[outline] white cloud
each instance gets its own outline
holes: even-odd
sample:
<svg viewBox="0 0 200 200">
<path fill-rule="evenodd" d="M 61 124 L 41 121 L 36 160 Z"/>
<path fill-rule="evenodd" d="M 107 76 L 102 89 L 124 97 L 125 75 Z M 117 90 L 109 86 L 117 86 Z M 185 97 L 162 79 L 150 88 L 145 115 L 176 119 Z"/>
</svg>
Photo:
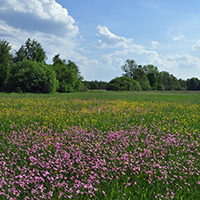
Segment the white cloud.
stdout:
<svg viewBox="0 0 200 200">
<path fill-rule="evenodd" d="M 64 8 L 54 0 L 28 0 L 30 1 L 24 0 L 0 0 L 0 16 L 1 20 L 6 22 L 7 25 L 15 28 L 19 28 L 22 30 L 34 32 L 36 30 L 43 33 L 49 33 L 51 34 L 72 37 L 76 36 L 78 33 L 78 28 L 75 24 L 75 20 L 69 15 L 67 9 Z"/>
<path fill-rule="evenodd" d="M 156 49 L 160 44 L 159 42 L 155 41 L 151 41 L 152 47 L 152 49 Z"/>
<path fill-rule="evenodd" d="M 40 43 L 42 44 L 42 46 L 47 54 L 48 58 L 47 62 L 51 64 L 52 59 L 56 54 L 60 54 L 63 58 L 68 59 L 73 59 L 69 56 L 72 56 L 71 51 L 71 50 L 76 48 L 77 46 L 76 42 L 71 38 L 59 37 L 53 34 L 43 33 L 36 31 L 30 33 L 30 32 L 12 27 L 13 26 L 9 26 L 4 22 L 0 20 L 0 36 L 8 41 L 12 47 L 12 52 L 17 51 L 20 47 L 28 38 L 35 39 Z"/>
<path fill-rule="evenodd" d="M 164 71 L 168 71 L 171 75 L 172 74 L 178 78 L 186 79 L 190 77 L 199 77 L 200 75 L 200 59 L 194 56 L 192 56 L 188 54 L 180 54 L 182 55 L 177 54 L 175 55 L 169 55 L 159 56 L 160 62 L 159 64 L 160 70 Z"/>
<path fill-rule="evenodd" d="M 197 43 L 193 45 L 192 48 L 193 51 L 200 51 L 200 40 L 196 42 Z"/>
<path fill-rule="evenodd" d="M 78 28 L 75 24 L 74 20 L 68 13 L 67 9 L 64 8 L 54 0 L 0 0 L 0 37 L 7 40 L 12 46 L 12 50 L 13 52 L 19 49 L 21 45 L 25 43 L 26 39 L 30 38 L 35 39 L 41 44 L 47 54 L 48 58 L 47 62 L 52 64 L 52 59 L 56 54 L 60 54 L 60 58 L 68 60 L 69 59 L 76 63 L 79 66 L 82 76 L 87 79 L 92 79 L 92 77 L 95 77 L 95 70 L 101 72 L 99 65 L 99 61 L 95 59 L 89 59 L 77 52 L 81 51 L 87 53 L 83 48 L 79 46 L 81 38 L 77 38 L 78 34 Z"/>
<path fill-rule="evenodd" d="M 68 13 L 67 9 L 63 7 L 54 0 L 0 0 L 0 37 L 7 40 L 12 46 L 12 51 L 15 51 L 19 49 L 21 45 L 25 43 L 28 38 L 35 39 L 40 43 L 41 43 L 48 56 L 48 62 L 51 62 L 52 58 L 57 54 L 59 54 L 66 59 L 73 59 L 69 56 L 75 57 L 71 50 L 75 51 L 78 45 L 75 38 L 78 34 L 78 26 L 76 26 L 75 21 Z"/>
<path fill-rule="evenodd" d="M 170 27 L 166 33 L 168 38 L 172 40 L 173 41 L 177 41 L 181 40 L 185 38 L 187 38 L 187 33 L 185 29 L 185 24 L 178 24 L 178 25 Z M 186 33 L 186 37 L 185 35 Z"/>
<path fill-rule="evenodd" d="M 98 38 L 98 44 L 96 44 L 97 47 L 102 48 L 113 48 L 122 47 L 126 48 L 131 44 L 133 40 L 131 39 L 127 39 L 121 36 L 118 36 L 110 32 L 110 31 L 107 27 L 98 25 L 97 28 L 98 33 L 96 35 Z"/>
<path fill-rule="evenodd" d="M 200 59 L 194 56 L 188 54 L 162 55 L 160 54 L 154 49 L 161 44 L 155 41 L 152 41 L 152 48 L 149 49 L 142 45 L 138 45 L 133 43 L 134 42 L 130 42 L 128 46 L 123 45 L 119 46 L 117 50 L 111 52 L 103 55 L 102 57 L 102 61 L 104 65 L 106 65 L 109 70 L 113 71 L 117 71 L 122 74 L 120 67 L 124 64 L 127 59 L 132 59 L 136 61 L 136 63 L 144 65 L 147 64 L 153 64 L 159 68 L 159 71 L 167 71 L 171 74 L 172 74 L 178 78 L 181 78 L 186 79 L 189 77 L 199 77 L 200 75 Z M 118 38 L 120 38 L 119 36 L 115 35 L 110 32 L 108 32 L 110 36 L 106 38 L 112 38 L 111 36 Z M 199 48 L 200 51 L 200 40 L 195 46 L 195 48 Z M 108 45 L 104 45 L 104 48 L 110 46 Z M 126 38 L 122 37 L 125 42 Z"/>
<path fill-rule="evenodd" d="M 158 67 L 159 71 L 167 71 L 172 74 L 178 78 L 186 79 L 190 77 L 200 77 L 200 59 L 194 56 L 187 54 L 163 55 L 159 53 L 155 50 L 160 44 L 156 41 L 151 41 L 152 47 L 148 48 L 142 45 L 135 44 L 131 38 L 128 45 L 117 45 L 118 43 L 110 42 L 114 40 L 115 41 L 122 42 L 122 41 L 126 44 L 127 39 L 123 37 L 120 37 L 112 33 L 105 27 L 102 30 L 104 36 L 104 42 L 100 43 L 104 48 L 112 46 L 110 43 L 115 47 L 117 46 L 117 50 L 112 51 L 102 56 L 103 64 L 107 65 L 107 68 L 113 71 L 117 71 L 122 74 L 120 67 L 124 64 L 127 59 L 131 59 L 135 60 L 137 64 L 143 64 L 141 65 L 149 64 L 153 64 Z M 200 41 L 198 41 L 193 47 L 194 50 L 200 50 Z M 174 36 L 174 40 L 179 40 L 183 38 L 183 35 L 180 35 L 175 38 Z"/>
<path fill-rule="evenodd" d="M 172 39 L 173 41 L 177 41 L 183 39 L 184 37 L 184 35 L 176 35 L 178 36 L 174 36 Z"/>
</svg>

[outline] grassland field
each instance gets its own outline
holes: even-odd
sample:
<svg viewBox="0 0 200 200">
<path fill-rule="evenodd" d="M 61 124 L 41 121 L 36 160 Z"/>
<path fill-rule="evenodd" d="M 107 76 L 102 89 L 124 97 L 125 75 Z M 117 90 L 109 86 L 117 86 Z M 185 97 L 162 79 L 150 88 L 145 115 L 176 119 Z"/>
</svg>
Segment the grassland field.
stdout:
<svg viewBox="0 0 200 200">
<path fill-rule="evenodd" d="M 53 94 L 32 94 L 0 93 L 0 199 L 55 199 L 103 199 L 107 200 L 130 199 L 137 200 L 166 199 L 196 200 L 200 199 L 200 92 L 156 92 L 152 91 L 144 92 L 123 92 L 90 91 L 81 93 Z"/>
</svg>

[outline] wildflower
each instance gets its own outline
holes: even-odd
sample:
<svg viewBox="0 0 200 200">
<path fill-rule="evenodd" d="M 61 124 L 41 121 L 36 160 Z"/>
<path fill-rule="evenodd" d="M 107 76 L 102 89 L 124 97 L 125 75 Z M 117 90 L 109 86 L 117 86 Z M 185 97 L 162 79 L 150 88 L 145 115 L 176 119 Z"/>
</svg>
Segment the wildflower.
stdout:
<svg viewBox="0 0 200 200">
<path fill-rule="evenodd" d="M 58 197 L 60 200 L 61 196 L 62 198 L 63 192 L 60 192 Z"/>
</svg>

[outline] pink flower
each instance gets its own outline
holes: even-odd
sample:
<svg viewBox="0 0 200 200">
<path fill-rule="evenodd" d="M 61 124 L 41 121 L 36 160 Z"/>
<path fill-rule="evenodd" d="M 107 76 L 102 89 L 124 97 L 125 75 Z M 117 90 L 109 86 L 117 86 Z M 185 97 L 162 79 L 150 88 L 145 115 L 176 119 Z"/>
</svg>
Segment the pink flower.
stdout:
<svg viewBox="0 0 200 200">
<path fill-rule="evenodd" d="M 63 192 L 60 192 L 58 197 L 60 200 L 61 196 L 62 198 Z"/>
<path fill-rule="evenodd" d="M 44 178 L 45 177 L 50 174 L 48 171 L 45 171 L 43 174 Z"/>
</svg>

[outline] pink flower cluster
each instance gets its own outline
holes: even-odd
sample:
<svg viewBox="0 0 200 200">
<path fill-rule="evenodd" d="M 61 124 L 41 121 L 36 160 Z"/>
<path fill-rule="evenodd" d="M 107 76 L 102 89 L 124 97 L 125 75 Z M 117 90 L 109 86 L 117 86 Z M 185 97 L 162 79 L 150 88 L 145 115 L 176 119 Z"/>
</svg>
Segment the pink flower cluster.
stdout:
<svg viewBox="0 0 200 200">
<path fill-rule="evenodd" d="M 77 127 L 73 128 L 69 128 L 61 133 L 56 133 L 51 130 L 45 131 L 39 128 L 32 132 L 27 126 L 23 130 L 15 131 L 8 134 L 0 133 L 3 139 L 0 143 L 0 195 L 10 199 L 53 199 L 68 199 L 87 195 L 91 198 L 100 193 L 104 196 L 108 195 L 102 186 L 109 182 L 113 182 L 117 180 L 123 181 L 122 186 L 134 190 L 138 190 L 139 186 L 145 183 L 153 187 L 159 184 L 159 190 L 155 196 L 157 198 L 173 199 L 176 195 L 175 191 L 185 189 L 189 192 L 192 188 L 197 190 L 199 186 L 200 162 L 200 155 L 199 148 L 200 136 L 197 134 L 194 140 L 190 134 L 182 135 L 178 133 L 165 133 L 155 128 L 150 129 L 138 128 L 130 128 L 130 130 L 124 130 L 104 132 L 96 130 L 87 130 Z"/>
</svg>

